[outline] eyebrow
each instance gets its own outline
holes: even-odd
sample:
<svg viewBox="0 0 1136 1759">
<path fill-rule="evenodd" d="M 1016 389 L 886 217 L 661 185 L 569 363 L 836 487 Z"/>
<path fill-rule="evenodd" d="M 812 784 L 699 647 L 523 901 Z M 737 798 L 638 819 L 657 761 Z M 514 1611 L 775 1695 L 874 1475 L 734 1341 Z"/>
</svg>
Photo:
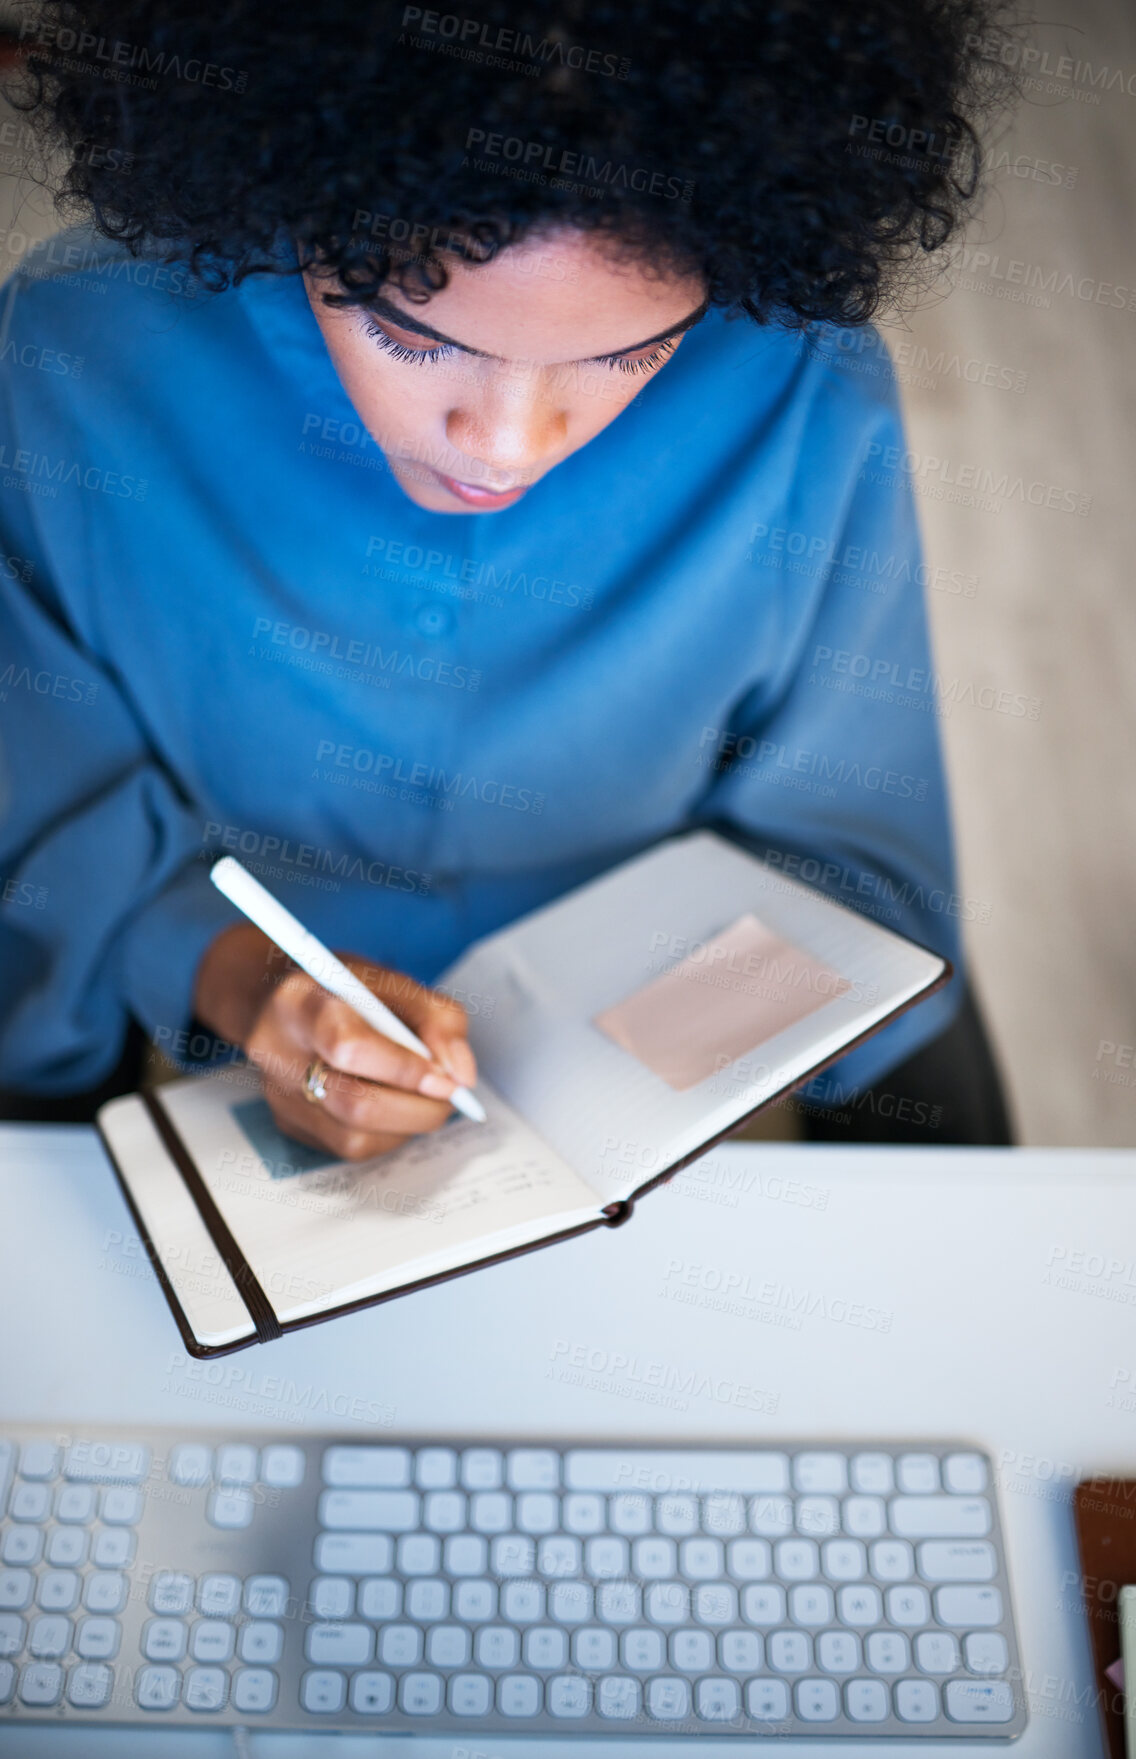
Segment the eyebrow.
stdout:
<svg viewBox="0 0 1136 1759">
<path fill-rule="evenodd" d="M 500 358 L 456 340 L 411 316 L 383 296 L 377 295 L 362 309 L 365 313 L 384 317 L 406 330 L 480 358 Z M 589 364 L 619 355 L 641 351 L 687 330 L 699 322 L 709 309 L 710 301 L 708 297 L 699 307 L 684 319 L 642 342 L 627 345 L 573 364 Z"/>
</svg>

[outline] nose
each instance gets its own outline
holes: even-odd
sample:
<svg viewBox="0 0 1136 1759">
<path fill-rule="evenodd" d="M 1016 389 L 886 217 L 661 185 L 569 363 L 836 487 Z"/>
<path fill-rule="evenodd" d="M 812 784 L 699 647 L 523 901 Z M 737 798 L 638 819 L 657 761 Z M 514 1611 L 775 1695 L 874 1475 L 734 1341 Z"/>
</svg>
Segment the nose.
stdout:
<svg viewBox="0 0 1136 1759">
<path fill-rule="evenodd" d="M 451 446 L 478 467 L 469 480 L 488 487 L 511 486 L 530 477 L 563 447 L 568 427 L 567 411 L 551 386 L 542 384 L 539 372 L 520 383 L 512 376 L 506 384 L 479 386 L 475 395 L 448 410 L 445 420 L 446 438 Z"/>
</svg>

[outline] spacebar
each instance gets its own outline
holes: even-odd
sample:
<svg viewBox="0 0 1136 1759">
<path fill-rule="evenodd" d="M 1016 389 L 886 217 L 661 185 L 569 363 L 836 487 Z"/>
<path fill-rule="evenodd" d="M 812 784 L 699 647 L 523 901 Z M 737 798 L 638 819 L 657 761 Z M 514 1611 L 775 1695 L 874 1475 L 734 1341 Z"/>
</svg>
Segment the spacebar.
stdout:
<svg viewBox="0 0 1136 1759">
<path fill-rule="evenodd" d="M 742 1450 L 714 1451 L 595 1449 L 564 1452 L 564 1482 L 569 1490 L 603 1493 L 640 1492 L 659 1494 L 733 1492 L 753 1495 L 770 1489 L 769 1456 Z"/>
</svg>

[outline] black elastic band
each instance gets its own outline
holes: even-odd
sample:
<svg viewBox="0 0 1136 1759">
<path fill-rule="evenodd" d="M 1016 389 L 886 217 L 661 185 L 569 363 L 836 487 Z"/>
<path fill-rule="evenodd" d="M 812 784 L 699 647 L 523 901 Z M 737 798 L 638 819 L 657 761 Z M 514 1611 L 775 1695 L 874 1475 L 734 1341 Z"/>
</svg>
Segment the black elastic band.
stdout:
<svg viewBox="0 0 1136 1759">
<path fill-rule="evenodd" d="M 168 1115 L 153 1092 L 143 1088 L 140 1096 L 166 1148 L 174 1162 L 245 1305 L 254 1324 L 258 1342 L 269 1342 L 284 1335 L 272 1305 L 231 1232 Z"/>
</svg>

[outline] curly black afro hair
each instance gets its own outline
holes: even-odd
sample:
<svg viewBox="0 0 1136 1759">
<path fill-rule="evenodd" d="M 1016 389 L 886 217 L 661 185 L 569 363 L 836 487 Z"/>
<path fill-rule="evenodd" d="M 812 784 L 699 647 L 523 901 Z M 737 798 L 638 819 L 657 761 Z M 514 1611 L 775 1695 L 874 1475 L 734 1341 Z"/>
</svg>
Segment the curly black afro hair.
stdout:
<svg viewBox="0 0 1136 1759">
<path fill-rule="evenodd" d="M 553 225 L 587 229 L 652 263 L 702 275 L 712 304 L 743 309 L 759 321 L 860 323 L 906 291 L 959 226 L 980 181 L 979 128 L 1009 97 L 1002 35 L 985 0 L 468 0 L 448 12 L 378 0 L 228 0 L 211 12 L 197 0 L 45 0 L 20 28 L 26 50 L 19 102 L 36 116 L 46 145 L 69 154 L 57 195 L 61 209 L 132 249 L 184 254 L 210 286 L 281 266 L 281 239 L 294 239 L 300 265 L 326 271 L 333 298 L 364 302 L 392 279 L 416 299 L 445 283 L 444 251 L 476 260 Z"/>
</svg>

